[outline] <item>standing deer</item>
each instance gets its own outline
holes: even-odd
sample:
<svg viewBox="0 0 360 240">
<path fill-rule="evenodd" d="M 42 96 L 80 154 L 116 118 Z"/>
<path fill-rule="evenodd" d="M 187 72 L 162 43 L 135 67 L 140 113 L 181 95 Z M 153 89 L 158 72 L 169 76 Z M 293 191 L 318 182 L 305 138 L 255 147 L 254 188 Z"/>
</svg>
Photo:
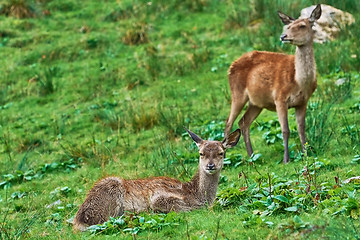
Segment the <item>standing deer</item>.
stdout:
<svg viewBox="0 0 360 240">
<path fill-rule="evenodd" d="M 211 141 L 203 140 L 197 135 L 186 129 L 187 131 L 198 147 L 200 156 L 198 170 L 190 182 L 182 182 L 178 180 L 167 177 L 156 177 L 144 179 L 130 180 L 126 180 L 115 177 L 109 177 L 99 181 L 89 192 L 84 202 L 80 207 L 73 221 L 74 229 L 84 231 L 90 225 L 103 223 L 111 217 L 121 216 L 125 211 L 138 212 L 152 210 L 158 212 L 183 211 L 187 211 L 198 208 L 207 204 L 211 205 L 215 198 L 226 149 L 236 145 L 241 135 L 239 128 L 222 141 Z"/>
<path fill-rule="evenodd" d="M 313 23 L 321 17 L 321 8 L 319 3 L 312 12 L 310 18 L 296 20 L 286 15 L 279 11 L 278 14 L 280 18 L 285 25 L 283 33 L 280 37 L 280 40 L 285 43 L 290 43 L 296 46 L 296 51 L 295 56 L 272 52 L 260 51 L 253 51 L 245 54 L 231 64 L 228 73 L 230 89 L 231 89 L 231 111 L 226 123 L 225 132 L 225 137 L 228 135 L 234 122 L 246 103 L 249 102 L 247 110 L 239 122 L 239 127 L 243 135 L 248 155 L 251 156 L 253 151 L 250 139 L 249 130 L 251 124 L 264 108 L 277 112 L 282 132 L 284 144 L 284 163 L 289 163 L 288 140 L 290 132 L 288 124 L 288 108 L 295 108 L 296 118 L 300 140 L 304 150 L 305 142 L 305 119 L 307 103 L 317 86 L 316 73 L 316 67 L 313 50 L 313 39 L 314 33 L 312 29 Z"/>
</svg>

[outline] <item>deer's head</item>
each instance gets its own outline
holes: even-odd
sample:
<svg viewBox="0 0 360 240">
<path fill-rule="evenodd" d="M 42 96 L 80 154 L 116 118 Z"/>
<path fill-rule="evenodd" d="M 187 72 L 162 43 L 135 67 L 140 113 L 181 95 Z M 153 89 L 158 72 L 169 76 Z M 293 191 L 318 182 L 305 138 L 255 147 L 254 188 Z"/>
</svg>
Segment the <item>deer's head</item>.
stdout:
<svg viewBox="0 0 360 240">
<path fill-rule="evenodd" d="M 309 18 L 299 19 L 294 19 L 279 11 L 278 12 L 279 17 L 285 25 L 282 35 L 280 36 L 280 40 L 285 43 L 289 43 L 297 46 L 301 46 L 310 43 L 312 44 L 314 32 L 312 28 L 315 21 L 319 19 L 321 15 L 321 6 L 319 3 L 312 12 Z"/>
<path fill-rule="evenodd" d="M 241 134 L 240 129 L 237 129 L 222 141 L 210 141 L 201 139 L 198 135 L 185 128 L 191 137 L 195 142 L 199 149 L 200 158 L 199 161 L 200 171 L 204 171 L 207 174 L 211 175 L 219 172 L 222 168 L 226 149 L 230 148 L 235 146 L 239 140 Z"/>
</svg>

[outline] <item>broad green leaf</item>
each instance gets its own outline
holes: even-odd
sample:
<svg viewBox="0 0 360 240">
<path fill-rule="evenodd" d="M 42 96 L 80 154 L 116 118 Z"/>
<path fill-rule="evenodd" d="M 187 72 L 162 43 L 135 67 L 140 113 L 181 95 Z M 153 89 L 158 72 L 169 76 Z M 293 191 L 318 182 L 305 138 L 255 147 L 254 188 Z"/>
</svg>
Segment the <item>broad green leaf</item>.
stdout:
<svg viewBox="0 0 360 240">
<path fill-rule="evenodd" d="M 280 204 L 276 204 L 275 202 L 271 202 L 273 203 L 269 206 L 268 205 L 268 209 L 273 211 L 277 209 L 279 205 Z"/>
<path fill-rule="evenodd" d="M 264 222 L 269 226 L 267 227 L 271 227 L 275 224 L 274 223 L 270 221 L 266 221 L 268 222 Z"/>
<path fill-rule="evenodd" d="M 295 215 L 293 221 L 295 222 L 293 223 L 302 224 L 303 222 L 299 216 L 297 215 Z"/>
<path fill-rule="evenodd" d="M 295 212 L 299 209 L 298 208 L 297 206 L 294 206 L 290 207 L 283 209 L 290 212 Z"/>
<path fill-rule="evenodd" d="M 14 179 L 15 178 L 14 175 L 10 174 L 5 174 L 7 175 L 3 175 L 3 178 L 8 181 L 10 181 Z"/>
<path fill-rule="evenodd" d="M 289 203 L 289 201 L 286 197 L 281 195 L 278 195 L 274 197 L 276 199 L 282 202 Z"/>
<path fill-rule="evenodd" d="M 2 187 L 6 185 L 7 183 L 8 185 L 8 181 L 2 181 L 4 182 L 0 182 L 0 187 Z"/>
<path fill-rule="evenodd" d="M 225 158 L 223 164 L 226 165 L 230 165 L 231 164 L 231 160 L 229 158 Z"/>
</svg>

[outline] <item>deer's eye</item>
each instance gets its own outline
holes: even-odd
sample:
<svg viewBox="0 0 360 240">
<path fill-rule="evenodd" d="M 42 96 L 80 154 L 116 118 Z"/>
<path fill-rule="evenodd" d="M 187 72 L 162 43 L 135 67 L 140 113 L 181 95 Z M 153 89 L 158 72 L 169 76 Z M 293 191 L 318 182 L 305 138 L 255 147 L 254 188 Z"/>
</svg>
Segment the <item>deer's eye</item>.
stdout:
<svg viewBox="0 0 360 240">
<path fill-rule="evenodd" d="M 222 156 L 224 155 L 224 152 L 222 152 L 217 155 Z"/>
<path fill-rule="evenodd" d="M 200 153 L 200 156 L 204 156 L 204 154 L 202 153 Z"/>
</svg>

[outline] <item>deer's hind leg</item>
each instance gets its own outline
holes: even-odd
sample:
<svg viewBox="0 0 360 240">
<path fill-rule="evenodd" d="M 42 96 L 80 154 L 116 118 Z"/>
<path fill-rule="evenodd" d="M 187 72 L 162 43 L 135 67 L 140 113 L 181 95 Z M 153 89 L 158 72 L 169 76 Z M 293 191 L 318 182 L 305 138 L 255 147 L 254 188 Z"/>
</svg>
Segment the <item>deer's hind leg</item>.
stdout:
<svg viewBox="0 0 360 240">
<path fill-rule="evenodd" d="M 123 211 L 123 191 L 121 187 L 121 183 L 119 179 L 115 178 L 106 178 L 97 183 L 90 191 L 86 198 L 84 202 L 80 207 L 73 221 L 74 225 L 74 229 L 83 231 L 87 228 L 85 227 L 96 224 L 100 224 L 106 221 L 111 217 L 116 217 L 122 215 Z"/>
<path fill-rule="evenodd" d="M 250 157 L 253 153 L 252 145 L 250 139 L 250 128 L 251 124 L 261 112 L 262 110 L 262 108 L 257 107 L 249 103 L 249 105 L 245 113 L 239 122 L 239 127 L 243 135 L 247 151 L 247 152 Z"/>
<path fill-rule="evenodd" d="M 234 122 L 244 107 L 247 101 L 248 101 L 248 97 L 243 95 L 241 97 L 233 96 L 232 95 L 231 110 L 229 116 L 227 119 L 225 129 L 224 136 L 227 137 L 231 131 L 231 129 L 233 125 Z"/>
</svg>

